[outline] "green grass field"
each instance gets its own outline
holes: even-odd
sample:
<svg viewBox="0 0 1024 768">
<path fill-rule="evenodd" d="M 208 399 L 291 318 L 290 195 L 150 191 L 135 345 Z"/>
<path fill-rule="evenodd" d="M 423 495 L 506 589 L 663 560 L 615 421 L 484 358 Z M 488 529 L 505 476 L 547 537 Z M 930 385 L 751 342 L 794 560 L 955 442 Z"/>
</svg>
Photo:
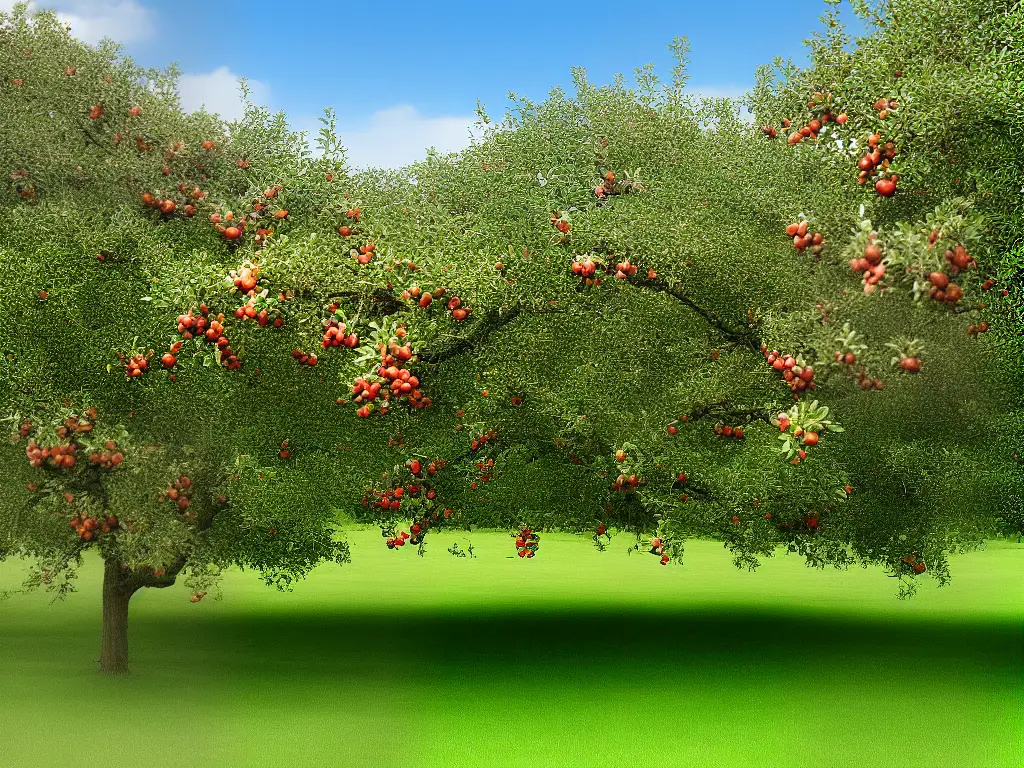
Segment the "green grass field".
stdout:
<svg viewBox="0 0 1024 768">
<path fill-rule="evenodd" d="M 939 589 L 927 578 L 915 599 L 898 601 L 895 582 L 878 570 L 817 571 L 782 553 L 753 573 L 737 571 L 719 543 L 689 542 L 685 565 L 661 567 L 650 554 L 626 555 L 622 536 L 604 553 L 570 535 L 544 535 L 535 560 L 519 560 L 506 533 L 473 533 L 476 560 L 451 557 L 443 534 L 423 559 L 411 551 L 387 551 L 376 529 L 350 531 L 353 564 L 320 567 L 290 595 L 268 588 L 252 573 L 231 572 L 224 580 L 223 599 L 190 604 L 185 587 L 139 592 L 131 606 L 131 677 L 105 680 L 97 674 L 101 564 L 90 558 L 75 596 L 52 606 L 47 594 L 18 595 L 0 604 L 0 764 L 6 768 L 45 766 L 205 767 L 308 766 L 890 766 L 967 768 L 1024 765 L 1024 545 L 993 541 L 986 550 L 952 558 L 953 584 Z M 20 584 L 21 563 L 0 563 L 0 589 Z"/>
</svg>

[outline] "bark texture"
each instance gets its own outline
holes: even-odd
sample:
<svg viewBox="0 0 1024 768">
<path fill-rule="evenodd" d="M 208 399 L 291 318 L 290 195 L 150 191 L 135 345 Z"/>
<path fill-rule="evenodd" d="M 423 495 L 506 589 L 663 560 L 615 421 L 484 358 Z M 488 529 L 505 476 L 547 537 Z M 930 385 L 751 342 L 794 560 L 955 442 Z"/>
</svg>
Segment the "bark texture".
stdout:
<svg viewBox="0 0 1024 768">
<path fill-rule="evenodd" d="M 119 562 L 109 558 L 105 563 L 102 608 L 103 615 L 100 666 L 100 673 L 112 675 L 128 673 L 128 617 L 129 601 L 138 587 L 132 583 L 129 575 Z"/>
</svg>

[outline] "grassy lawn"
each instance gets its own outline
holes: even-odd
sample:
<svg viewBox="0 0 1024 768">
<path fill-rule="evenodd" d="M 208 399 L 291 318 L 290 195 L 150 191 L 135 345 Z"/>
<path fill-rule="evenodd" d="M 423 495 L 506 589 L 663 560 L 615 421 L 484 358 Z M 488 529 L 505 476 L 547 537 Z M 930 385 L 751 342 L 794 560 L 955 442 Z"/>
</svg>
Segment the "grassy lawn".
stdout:
<svg viewBox="0 0 1024 768">
<path fill-rule="evenodd" d="M 268 588 L 252 573 L 231 572 L 225 579 L 223 599 L 190 604 L 184 586 L 138 593 L 131 606 L 131 677 L 111 680 L 98 677 L 101 564 L 90 558 L 76 594 L 60 605 L 41 592 L 0 602 L 0 765 L 18 768 L 61 766 L 231 767 L 334 766 L 904 766 L 1024 766 L 1024 545 L 994 541 L 986 551 L 952 558 L 953 584 L 940 590 L 929 578 L 910 602 L 895 599 L 896 583 L 877 570 L 817 571 L 781 554 L 753 573 L 737 571 L 719 543 L 690 542 L 685 565 L 663 567 L 649 554 L 627 556 L 621 537 L 604 553 L 570 535 L 544 535 L 536 559 L 520 561 L 507 534 L 473 533 L 477 559 L 457 559 L 444 551 L 451 537 L 434 540 L 427 556 L 385 549 L 377 529 L 351 531 L 353 565 L 321 567 L 289 595 Z M 0 589 L 18 585 L 23 567 L 0 563 Z"/>
</svg>

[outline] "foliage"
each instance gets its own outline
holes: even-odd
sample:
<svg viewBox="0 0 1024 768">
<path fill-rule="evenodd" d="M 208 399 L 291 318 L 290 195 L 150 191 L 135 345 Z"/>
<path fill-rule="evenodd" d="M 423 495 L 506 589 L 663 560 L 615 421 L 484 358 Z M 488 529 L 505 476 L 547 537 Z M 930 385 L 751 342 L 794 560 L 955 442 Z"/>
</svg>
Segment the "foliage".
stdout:
<svg viewBox="0 0 1024 768">
<path fill-rule="evenodd" d="M 2 450 L 0 548 L 40 560 L 39 581 L 64 590 L 87 546 L 138 573 L 141 586 L 163 586 L 184 572 L 200 598 L 230 564 L 259 569 L 269 583 L 286 588 L 321 561 L 348 561 L 336 511 L 361 518 L 364 494 L 407 486 L 393 474 L 409 460 L 448 462 L 434 486 L 460 525 L 591 533 L 601 525 L 647 537 L 678 561 L 687 537 L 719 538 L 744 568 L 783 545 L 817 567 L 882 564 L 910 591 L 922 571 L 948 582 L 947 553 L 978 546 L 1022 493 L 1011 445 L 1021 437 L 1020 367 L 1012 321 L 1021 312 L 1019 103 L 1007 83 L 1020 81 L 1020 10 L 1008 3 L 900 1 L 852 51 L 831 11 L 807 71 L 777 62 L 780 80 L 763 67 L 748 105 L 771 132 L 742 122 L 730 100 L 697 100 L 684 94 L 686 42 L 672 42 L 679 62 L 665 90 L 649 67 L 637 71 L 639 90 L 591 84 L 577 67 L 572 99 L 556 88 L 541 105 L 514 98 L 517 113 L 494 125 L 480 106 L 486 137 L 455 157 L 434 155 L 401 171 L 350 172 L 328 111 L 315 153 L 284 119 L 250 103 L 239 122 L 179 110 L 172 72 L 141 71 L 111 47 L 90 48 L 71 39 L 51 13 L 0 15 L 0 110 L 0 159 L 12 180 L 0 193 L 1 381 L 14 441 Z M 899 177 L 891 198 L 857 182 L 857 159 L 874 131 L 896 146 L 883 175 Z M 28 440 L 42 446 L 73 444 L 80 458 L 73 467 L 25 461 Z M 841 108 L 848 121 L 824 120 L 816 137 L 791 144 L 771 136 L 775 125 L 835 117 Z M 960 293 L 939 298 L 929 274 L 949 269 Z M 806 251 L 786 229 L 795 222 L 822 238 Z M 88 420 L 90 434 L 57 435 L 72 416 Z M 124 463 L 103 466 L 107 441 L 116 442 Z M 780 412 L 804 433 L 779 440 Z M 882 97 L 899 102 L 883 119 L 870 106 Z M 118 518 L 89 538 L 83 520 Z M 186 509 L 170 496 L 176 481 L 192 494 Z M 982 316 L 993 332 L 967 335 Z"/>
</svg>

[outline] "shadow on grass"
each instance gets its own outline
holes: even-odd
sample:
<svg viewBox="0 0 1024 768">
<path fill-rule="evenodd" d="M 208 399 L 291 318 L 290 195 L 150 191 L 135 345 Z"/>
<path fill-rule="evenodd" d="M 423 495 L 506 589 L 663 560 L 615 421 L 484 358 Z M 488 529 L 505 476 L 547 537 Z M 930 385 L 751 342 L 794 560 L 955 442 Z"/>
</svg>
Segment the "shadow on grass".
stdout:
<svg viewBox="0 0 1024 768">
<path fill-rule="evenodd" d="M 439 673 L 464 671 L 486 676 L 492 667 L 497 675 L 506 664 L 529 663 L 537 674 L 570 666 L 621 667 L 639 662 L 650 665 L 695 666 L 760 663 L 829 665 L 834 669 L 897 667 L 924 672 L 930 667 L 967 667 L 976 672 L 1019 675 L 1024 664 L 1024 627 L 1010 623 L 957 623 L 946 621 L 839 620 L 818 615 L 768 615 L 737 612 L 634 613 L 622 611 L 604 614 L 581 612 L 502 614 L 452 612 L 446 616 L 414 611 L 407 614 L 350 614 L 332 617 L 296 613 L 225 618 L 211 615 L 182 627 L 160 618 L 136 619 L 133 630 L 133 656 L 138 667 L 151 652 L 191 659 L 189 666 L 213 675 L 244 675 L 257 665 L 261 673 L 287 669 L 288 676 L 378 675 L 377 666 L 400 664 L 414 675 L 422 662 Z"/>
</svg>

